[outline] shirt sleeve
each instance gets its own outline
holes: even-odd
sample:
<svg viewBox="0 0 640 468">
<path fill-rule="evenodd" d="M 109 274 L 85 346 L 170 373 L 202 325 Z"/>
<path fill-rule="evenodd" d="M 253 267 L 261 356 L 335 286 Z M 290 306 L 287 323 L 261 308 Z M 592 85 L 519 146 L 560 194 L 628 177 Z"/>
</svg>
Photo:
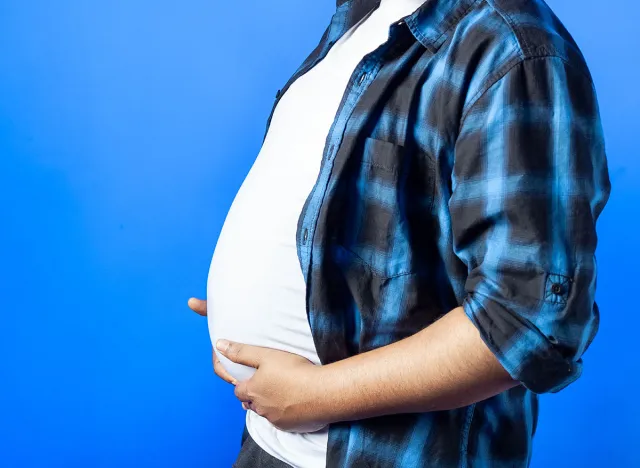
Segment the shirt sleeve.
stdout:
<svg viewBox="0 0 640 468">
<path fill-rule="evenodd" d="M 450 206 L 454 252 L 468 267 L 463 309 L 478 330 L 483 340 L 511 376 L 535 393 L 557 392 L 578 378 L 582 370 L 582 356 L 597 332 L 599 313 L 595 299 L 596 277 L 596 221 L 609 196 L 610 185 L 596 94 L 586 66 L 570 65 L 557 56 L 522 60 L 488 88 L 464 114 L 455 146 Z"/>
</svg>

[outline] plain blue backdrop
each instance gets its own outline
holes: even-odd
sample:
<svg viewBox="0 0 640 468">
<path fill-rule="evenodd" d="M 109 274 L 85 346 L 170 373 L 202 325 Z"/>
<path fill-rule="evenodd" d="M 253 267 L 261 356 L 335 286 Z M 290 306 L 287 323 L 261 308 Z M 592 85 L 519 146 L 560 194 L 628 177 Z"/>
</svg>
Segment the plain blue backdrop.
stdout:
<svg viewBox="0 0 640 468">
<path fill-rule="evenodd" d="M 316 44 L 336 6 L 332 1 L 273 0 L 269 1 L 63 0 L 58 1 L 0 0 L 0 467 L 229 467 L 239 449 L 244 414 L 229 385 L 213 376 L 206 320 L 187 310 L 186 299 L 192 295 L 203 297 L 210 258 L 228 207 L 259 150 L 274 95 Z M 640 5 L 634 0 L 551 0 L 551 5 L 583 49 L 597 86 L 606 135 L 613 194 L 600 220 L 598 299 L 602 316 L 601 330 L 585 356 L 584 376 L 561 393 L 542 397 L 540 424 L 534 447 L 534 467 L 640 467 L 638 389 L 639 291 L 640 167 L 637 148 L 639 139 Z"/>
</svg>

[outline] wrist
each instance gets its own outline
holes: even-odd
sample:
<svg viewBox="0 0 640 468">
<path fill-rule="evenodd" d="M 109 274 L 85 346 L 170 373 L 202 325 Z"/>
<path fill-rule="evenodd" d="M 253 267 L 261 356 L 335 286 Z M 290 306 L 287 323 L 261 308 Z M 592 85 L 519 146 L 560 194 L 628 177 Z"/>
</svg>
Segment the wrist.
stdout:
<svg viewBox="0 0 640 468">
<path fill-rule="evenodd" d="M 335 406 L 331 404 L 330 379 L 330 375 L 325 366 L 319 365 L 315 365 L 309 369 L 310 371 L 301 386 L 301 396 L 299 401 L 302 402 L 303 410 L 307 415 L 308 419 L 323 425 L 329 424 L 336 421 L 332 418 L 331 409 Z"/>
</svg>

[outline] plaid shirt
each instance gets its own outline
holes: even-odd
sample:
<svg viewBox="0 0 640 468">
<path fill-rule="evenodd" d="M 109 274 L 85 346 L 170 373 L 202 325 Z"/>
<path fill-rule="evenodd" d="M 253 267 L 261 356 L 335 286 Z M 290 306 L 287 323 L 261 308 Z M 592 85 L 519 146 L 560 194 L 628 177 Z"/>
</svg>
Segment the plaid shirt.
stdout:
<svg viewBox="0 0 640 468">
<path fill-rule="evenodd" d="M 608 198 L 610 188 L 597 100 L 588 68 L 575 42 L 543 0 L 428 0 L 409 16 L 390 26 L 388 42 L 364 57 L 354 71 L 329 132 L 318 178 L 301 211 L 296 232 L 297 252 L 307 287 L 307 314 L 321 363 L 328 364 L 411 336 L 461 305 L 488 347 L 520 386 L 481 402 L 455 410 L 387 416 L 330 424 L 327 467 L 527 467 L 537 420 L 538 393 L 558 391 L 581 376 L 582 356 L 598 329 L 598 309 L 594 300 L 596 280 L 596 221 Z M 380 2 L 375 0 L 338 0 L 337 9 L 316 48 L 288 81 L 282 91 L 322 59 L 337 39 Z"/>
</svg>

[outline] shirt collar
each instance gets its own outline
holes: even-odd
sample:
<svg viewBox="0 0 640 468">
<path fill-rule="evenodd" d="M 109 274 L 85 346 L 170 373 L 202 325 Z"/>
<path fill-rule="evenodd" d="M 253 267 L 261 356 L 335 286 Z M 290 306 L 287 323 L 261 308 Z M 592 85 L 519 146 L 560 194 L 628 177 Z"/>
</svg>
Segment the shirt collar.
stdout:
<svg viewBox="0 0 640 468">
<path fill-rule="evenodd" d="M 417 10 L 406 18 L 406 24 L 419 42 L 427 48 L 433 51 L 437 50 L 447 38 L 453 28 L 475 4 L 483 0 L 426 0 Z M 341 10 L 347 10 L 354 13 L 356 22 L 368 12 L 379 7 L 380 0 L 336 0 L 336 7 Z"/>
</svg>

